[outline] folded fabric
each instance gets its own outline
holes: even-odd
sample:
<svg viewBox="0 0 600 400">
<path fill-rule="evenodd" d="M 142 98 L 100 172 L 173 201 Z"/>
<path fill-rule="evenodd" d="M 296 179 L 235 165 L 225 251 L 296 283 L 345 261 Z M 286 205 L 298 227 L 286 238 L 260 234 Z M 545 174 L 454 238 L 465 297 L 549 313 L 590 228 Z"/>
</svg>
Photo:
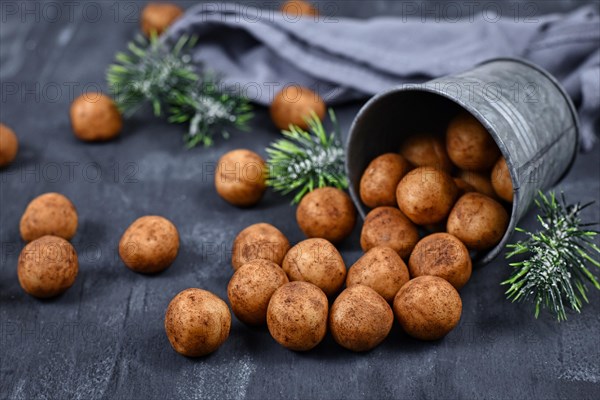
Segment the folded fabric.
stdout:
<svg viewBox="0 0 600 400">
<path fill-rule="evenodd" d="M 380 17 L 364 20 L 337 17 L 333 18 L 313 17 L 295 18 L 273 11 L 232 4 L 211 3 L 193 6 L 166 33 L 165 40 L 175 40 L 184 34 L 198 36 L 199 43 L 193 52 L 193 60 L 222 75 L 224 85 L 236 88 L 255 102 L 266 105 L 270 103 L 275 93 L 287 84 L 299 84 L 316 90 L 330 105 L 365 98 L 400 84 L 422 82 L 444 75 L 460 72 L 492 58 L 503 57 L 522 57 L 542 66 L 561 81 L 580 111 L 583 149 L 590 150 L 597 139 L 594 133 L 600 112 L 600 14 L 596 5 L 584 6 L 568 14 L 537 17 L 535 22 L 527 22 L 506 18 L 493 22 L 481 16 L 458 22 L 422 22 L 420 18 L 394 17 Z"/>
</svg>

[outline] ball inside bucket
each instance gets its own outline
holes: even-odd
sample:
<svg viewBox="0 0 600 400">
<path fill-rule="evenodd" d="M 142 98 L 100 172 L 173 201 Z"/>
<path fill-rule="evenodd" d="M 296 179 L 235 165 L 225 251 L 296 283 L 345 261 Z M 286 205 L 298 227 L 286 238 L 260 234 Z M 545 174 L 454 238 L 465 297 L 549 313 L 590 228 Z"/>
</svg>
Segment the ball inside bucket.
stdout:
<svg viewBox="0 0 600 400">
<path fill-rule="evenodd" d="M 346 145 L 346 169 L 350 182 L 350 193 L 363 219 L 369 210 L 361 201 L 359 193 L 360 179 L 371 160 L 384 153 L 398 152 L 403 141 L 410 136 L 421 133 L 427 133 L 444 136 L 450 120 L 461 112 L 467 111 L 480 122 L 494 139 L 506 161 L 513 185 L 513 199 L 509 225 L 501 241 L 494 247 L 477 255 L 474 261 L 478 264 L 488 263 L 502 251 L 518 222 L 528 210 L 539 190 L 544 191 L 556 184 L 566 173 L 574 161 L 578 148 L 579 127 L 576 110 L 566 92 L 549 73 L 530 63 L 516 59 L 497 59 L 486 62 L 466 72 L 440 78 L 418 85 L 401 85 L 373 97 L 360 111 L 353 122 Z"/>
</svg>

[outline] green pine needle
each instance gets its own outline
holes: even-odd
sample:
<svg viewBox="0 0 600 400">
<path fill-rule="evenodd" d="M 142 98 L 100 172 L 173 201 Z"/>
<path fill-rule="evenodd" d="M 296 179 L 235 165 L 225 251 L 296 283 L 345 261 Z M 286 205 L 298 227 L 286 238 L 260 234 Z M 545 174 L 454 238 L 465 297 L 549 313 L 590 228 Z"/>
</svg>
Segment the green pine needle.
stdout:
<svg viewBox="0 0 600 400">
<path fill-rule="evenodd" d="M 130 116 L 144 104 L 150 104 L 156 116 L 161 116 L 166 110 L 169 114 L 168 120 L 172 123 L 188 123 L 189 127 L 184 139 L 189 149 L 201 143 L 204 147 L 213 145 L 215 135 L 219 134 L 226 139 L 229 135 L 227 129 L 231 127 L 247 131 L 249 121 L 252 117 L 251 106 L 247 98 L 219 90 L 220 82 L 217 77 L 206 72 L 198 74 L 189 52 L 196 43 L 196 39 L 183 36 L 171 47 L 161 41 L 154 35 L 148 40 L 140 35 L 128 45 L 129 53 L 118 53 L 116 57 L 117 63 L 110 66 L 107 75 L 110 88 L 118 108 L 126 116 Z"/>
<path fill-rule="evenodd" d="M 509 264 L 515 269 L 513 275 L 501 284 L 510 286 L 506 293 L 508 298 L 514 301 L 532 300 L 535 306 L 535 318 L 539 316 L 541 309 L 547 309 L 556 316 L 559 321 L 567 320 L 566 307 L 580 313 L 583 303 L 588 301 L 586 294 L 588 289 L 585 283 L 591 283 L 596 289 L 600 289 L 600 284 L 595 276 L 587 267 L 587 263 L 600 267 L 600 262 L 592 256 L 600 253 L 600 249 L 591 241 L 599 232 L 587 229 L 593 224 L 582 224 L 579 213 L 593 203 L 568 205 L 562 193 L 559 201 L 553 192 L 548 197 L 540 192 L 535 204 L 541 209 L 537 219 L 543 229 L 536 233 L 527 232 L 521 229 L 517 230 L 526 234 L 527 239 L 506 246 L 512 250 L 505 256 L 509 258 L 521 254 L 528 254 L 528 258 L 522 261 Z"/>
<path fill-rule="evenodd" d="M 328 135 L 319 117 L 313 112 L 307 120 L 310 133 L 292 124 L 287 131 L 282 131 L 284 138 L 275 142 L 266 150 L 269 155 L 267 185 L 284 194 L 296 192 L 292 203 L 298 203 L 305 194 L 317 188 L 329 186 L 344 189 L 348 187 L 348 183 L 344 168 L 344 151 L 341 144 L 339 128 L 334 112 L 330 109 L 329 113 L 335 129 Z"/>
</svg>

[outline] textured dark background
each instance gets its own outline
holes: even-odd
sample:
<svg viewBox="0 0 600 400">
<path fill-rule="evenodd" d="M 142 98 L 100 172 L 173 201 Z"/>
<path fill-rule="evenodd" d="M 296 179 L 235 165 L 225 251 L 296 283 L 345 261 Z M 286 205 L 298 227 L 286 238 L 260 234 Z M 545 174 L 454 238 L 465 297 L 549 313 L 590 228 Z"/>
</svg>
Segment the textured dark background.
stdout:
<svg viewBox="0 0 600 400">
<path fill-rule="evenodd" d="M 234 318 L 230 338 L 214 355 L 198 360 L 183 358 L 171 349 L 163 329 L 163 316 L 170 298 L 187 287 L 207 288 L 224 298 L 230 276 L 229 251 L 235 234 L 249 224 L 264 221 L 276 224 L 294 243 L 302 239 L 288 198 L 269 193 L 256 208 L 241 211 L 223 202 L 213 190 L 213 166 L 221 154 L 233 148 L 246 147 L 264 155 L 264 147 L 278 136 L 264 109 L 257 109 L 251 132 L 238 134 L 207 149 L 184 150 L 181 139 L 184 130 L 142 113 L 127 121 L 119 140 L 97 145 L 83 144 L 72 135 L 67 111 L 72 98 L 84 90 L 105 89 L 104 73 L 113 56 L 138 30 L 138 13 L 143 2 L 75 2 L 69 14 L 65 4 L 2 1 L 0 39 L 2 99 L 0 120 L 16 130 L 22 147 L 14 166 L 0 173 L 1 226 L 0 313 L 0 397 L 5 398 L 250 398 L 527 398 L 598 398 L 600 394 L 600 294 L 595 290 L 580 316 L 572 314 L 567 322 L 558 324 L 546 313 L 534 321 L 531 306 L 508 303 L 499 284 L 510 272 L 502 258 L 474 272 L 471 282 L 462 290 L 463 314 L 460 325 L 443 340 L 428 344 L 408 338 L 396 325 L 383 345 L 366 354 L 353 354 L 337 346 L 329 336 L 313 351 L 302 354 L 287 351 L 272 340 L 266 329 L 248 329 Z M 24 294 L 17 281 L 16 264 L 21 247 L 18 225 L 23 210 L 33 197 L 52 190 L 66 194 L 79 211 L 80 225 L 73 242 L 80 256 L 80 273 L 74 286 L 61 297 L 43 302 Z M 123 231 L 135 218 L 147 214 L 160 214 L 172 220 L 180 230 L 182 246 L 175 264 L 164 273 L 151 277 L 134 274 L 118 260 L 117 243 Z M 600 199 L 599 146 L 590 153 L 580 155 L 561 187 L 570 199 L 583 202 Z M 344 1 L 332 4 L 337 15 L 362 17 L 403 13 L 401 1 Z M 507 14 L 517 6 L 533 7 L 537 14 L 571 9 L 582 3 L 573 1 L 525 2 L 498 3 Z M 358 229 L 340 247 L 348 266 L 360 256 Z M 337 108 L 344 134 L 360 104 Z M 597 204 L 584 215 L 591 220 L 600 220 Z M 520 224 L 528 229 L 535 226 L 533 214 Z M 63 9 L 59 19 L 51 5 Z M 8 13 L 8 6 L 17 6 L 17 14 Z M 266 7 L 276 7 L 278 1 L 266 2 Z M 188 8 L 193 3 L 178 2 Z M 103 15 L 96 21 L 98 9 Z"/>
</svg>

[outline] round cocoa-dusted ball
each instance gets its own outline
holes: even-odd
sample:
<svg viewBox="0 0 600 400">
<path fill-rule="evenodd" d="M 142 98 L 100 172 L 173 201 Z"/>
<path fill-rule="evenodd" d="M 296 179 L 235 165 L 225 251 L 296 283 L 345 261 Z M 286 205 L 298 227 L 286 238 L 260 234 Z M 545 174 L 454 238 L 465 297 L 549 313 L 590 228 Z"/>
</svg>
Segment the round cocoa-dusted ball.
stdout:
<svg viewBox="0 0 600 400">
<path fill-rule="evenodd" d="M 444 279 L 433 276 L 421 276 L 411 280 L 401 288 L 395 297 L 393 305 L 393 311 L 402 328 L 408 335 L 421 340 L 436 340 L 443 337 L 456 327 L 459 322 L 462 311 L 462 301 L 456 289 Z"/>
<path fill-rule="evenodd" d="M 78 224 L 78 217 L 76 209 L 70 200 L 62 194 L 56 193 L 45 193 L 33 199 L 26 208 L 20 222 L 20 232 L 22 238 L 26 243 L 46 235 L 51 235 L 60 237 L 69 240 L 75 235 Z"/>
<path fill-rule="evenodd" d="M 391 302 L 399 289 L 410 279 L 408 270 L 404 262 L 395 250 L 389 247 L 379 246 L 370 249 L 352 265 L 348 272 L 346 280 L 346 286 L 363 285 L 367 286 L 374 290 L 387 301 Z"/>
<path fill-rule="evenodd" d="M 257 154 L 249 150 L 241 149 L 237 149 L 224 154 L 219 160 L 215 175 L 215 185 L 218 195 L 231 204 L 241 207 L 247 207 L 255 205 L 262 197 L 266 189 L 265 177 L 266 167 L 265 161 Z"/>
<path fill-rule="evenodd" d="M 458 190 L 451 176 L 440 170 L 429 167 L 419 167 L 406 175 L 398 184 L 396 193 L 398 205 L 401 211 L 413 222 L 420 225 L 433 224 L 437 223 L 445 219 L 450 211 L 457 197 Z"/>
<path fill-rule="evenodd" d="M 261 259 L 257 259 L 245 264 L 236 271 L 229 282 L 227 290 L 229 301 L 233 312 L 239 320 L 250 325 L 261 325 L 266 323 L 267 308 L 270 300 L 275 290 L 289 281 L 285 273 L 280 266 L 268 260 Z"/>
<path fill-rule="evenodd" d="M 282 267 L 291 281 L 304 281 L 312 283 L 318 287 L 329 296 L 338 292 L 341 288 L 345 280 L 347 271 L 343 260 L 337 249 L 328 241 L 324 239 L 315 238 L 305 240 L 297 244 L 288 251 L 283 261 Z"/>
<path fill-rule="evenodd" d="M 288 0 L 280 8 L 282 13 L 289 17 L 301 17 L 314 16 L 319 15 L 318 11 L 313 5 L 306 1 L 302 0 Z"/>
<path fill-rule="evenodd" d="M 316 93 L 307 88 L 296 85 L 292 85 L 286 87 L 276 94 L 270 108 L 270 115 L 275 125 L 282 130 L 288 130 L 291 124 L 306 130 L 310 127 L 306 121 L 310 116 L 313 111 L 321 120 L 325 117 L 326 111 L 326 105 L 322 98 Z"/>
<path fill-rule="evenodd" d="M 328 299 L 324 292 L 312 283 L 296 281 L 285 284 L 277 289 L 271 298 L 267 312 L 267 323 L 270 334 L 283 347 L 296 351 L 308 351 L 320 343 L 326 334 L 328 314 Z"/>
<path fill-rule="evenodd" d="M 470 249 L 475 250 L 483 250 L 488 249 L 498 244 L 504 235 L 508 226 L 509 220 L 509 215 L 500 203 L 482 194 L 473 192 L 465 194 L 457 201 L 448 218 L 447 225 L 447 232 L 455 236 Z"/>
<path fill-rule="evenodd" d="M 429 134 L 412 135 L 404 141 L 400 149 L 400 154 L 413 165 L 417 167 L 430 167 L 442 170 L 449 173 L 452 169 L 452 164 L 446 150 L 446 146 L 442 137 Z"/>
<path fill-rule="evenodd" d="M 491 183 L 496 194 L 502 199 L 508 202 L 512 203 L 513 199 L 513 189 L 512 180 L 505 158 L 501 157 L 497 162 L 494 167 L 491 174 Z"/>
<path fill-rule="evenodd" d="M 177 229 L 172 222 L 165 218 L 160 216 L 144 216 L 139 218 L 131 224 L 123 234 L 119 243 L 119 254 L 126 266 L 136 272 L 151 274 L 161 272 L 170 266 L 174 261 L 178 253 L 180 243 Z"/>
<path fill-rule="evenodd" d="M 147 4 L 142 11 L 141 18 L 141 27 L 142 31 L 146 37 L 150 37 L 153 34 L 160 35 L 172 24 L 183 15 L 184 11 L 180 7 L 175 4 L 169 3 L 155 3 L 157 2 Z"/>
<path fill-rule="evenodd" d="M 284 258 L 290 247 L 290 243 L 284 234 L 272 225 L 265 223 L 257 223 L 242 230 L 237 236 L 234 241 L 232 252 L 232 265 L 235 271 L 248 262 L 258 259 L 264 259 L 269 260 L 281 266 Z"/>
<path fill-rule="evenodd" d="M 361 233 L 360 242 L 362 248 L 365 252 L 377 246 L 386 246 L 391 248 L 397 252 L 403 258 L 407 259 L 419 238 L 417 227 L 399 210 L 393 207 L 378 207 L 369 212 L 365 219 Z"/>
<path fill-rule="evenodd" d="M 446 280 L 454 287 L 458 290 L 464 286 L 470 278 L 472 270 L 472 264 L 468 249 L 459 239 L 447 233 L 435 233 L 425 237 L 418 242 L 410 256 L 409 263 L 409 270 L 412 278 L 426 275 L 437 276 Z"/>
<path fill-rule="evenodd" d="M 500 151 L 494 140 L 483 125 L 473 116 L 466 112 L 462 112 L 451 121 L 447 129 L 446 140 L 446 146 L 449 157 L 455 165 L 462 169 L 469 170 L 482 171 L 487 170 L 492 167 L 500 155 Z"/>
<path fill-rule="evenodd" d="M 300 228 L 307 237 L 312 238 L 323 238 L 335 243 L 339 242 L 351 234 L 356 221 L 356 210 L 349 196 L 343 191 L 339 189 L 331 187 L 325 187 L 314 190 L 303 197 L 297 208 L 296 215 L 296 219 Z"/>
<path fill-rule="evenodd" d="M 360 184 L 360 196 L 363 203 L 370 208 L 375 208 L 381 206 L 396 206 L 396 188 L 399 182 L 406 173 L 411 169 L 411 165 L 400 155 L 393 153 L 386 153 L 374 159 L 368 166 L 361 177 Z"/>
<path fill-rule="evenodd" d="M 60 237 L 47 235 L 34 240 L 26 245 L 19 256 L 17 273 L 19 282 L 24 291 L 33 296 L 40 298 L 47 298 L 56 296 L 64 292 L 73 285 L 78 273 L 78 258 L 75 250 L 69 242 Z"/>
<path fill-rule="evenodd" d="M 8 166 L 16 157 L 18 150 L 19 145 L 17 136 L 15 135 L 14 131 L 4 124 L 0 123 L 0 168 Z"/>
<path fill-rule="evenodd" d="M 231 314 L 225 302 L 217 296 L 210 292 L 202 289 L 191 288 L 182 291 L 173 298 L 169 304 L 166 312 L 164 324 L 167 337 L 174 350 L 187 357 L 197 357 L 204 356 L 217 350 L 225 341 L 229 335 L 231 323 Z"/>
<path fill-rule="evenodd" d="M 388 335 L 392 327 L 394 316 L 392 309 L 385 299 L 370 287 L 362 285 L 355 285 L 344 290 L 334 302 L 330 310 L 329 323 L 330 330 L 335 341 L 344 348 L 357 352 L 368 351 L 380 344 Z"/>
<path fill-rule="evenodd" d="M 462 170 L 458 172 L 458 177 L 472 187 L 475 190 L 470 190 L 465 192 L 475 191 L 482 194 L 494 199 L 498 199 L 498 198 L 494 190 L 490 179 L 489 172 L 466 171 Z"/>
<path fill-rule="evenodd" d="M 71 106 L 70 113 L 72 128 L 76 137 L 84 141 L 105 141 L 110 140 L 118 136 L 122 128 L 122 117 L 117 107 L 111 98 L 100 93 L 85 93 L 75 99 Z"/>
</svg>

